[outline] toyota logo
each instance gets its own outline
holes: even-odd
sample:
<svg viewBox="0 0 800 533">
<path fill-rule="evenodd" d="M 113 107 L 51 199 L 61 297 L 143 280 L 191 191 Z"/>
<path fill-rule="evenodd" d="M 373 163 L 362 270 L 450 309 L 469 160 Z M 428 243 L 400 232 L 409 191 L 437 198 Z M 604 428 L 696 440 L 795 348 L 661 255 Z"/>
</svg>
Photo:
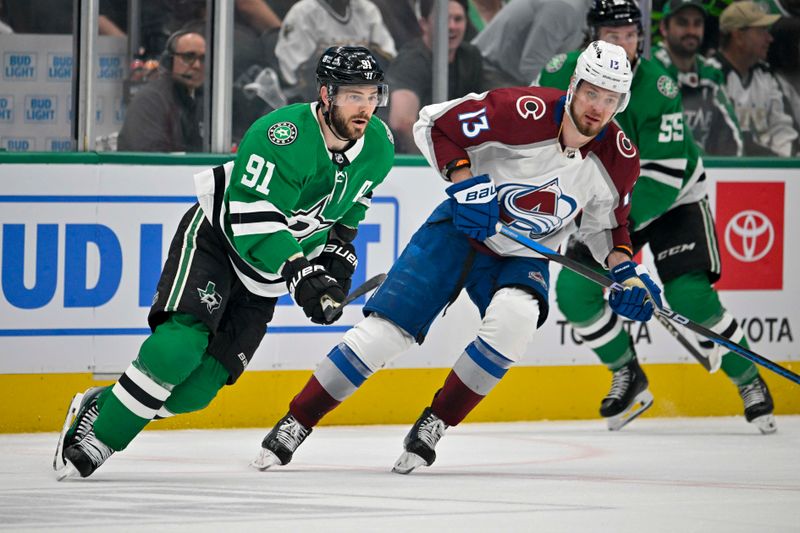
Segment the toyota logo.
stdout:
<svg viewBox="0 0 800 533">
<path fill-rule="evenodd" d="M 771 249 L 774 243 L 775 233 L 773 226 L 768 217 L 759 211 L 747 210 L 736 214 L 727 224 L 724 235 L 726 247 L 735 258 L 743 262 L 756 262 L 765 256 Z"/>
</svg>

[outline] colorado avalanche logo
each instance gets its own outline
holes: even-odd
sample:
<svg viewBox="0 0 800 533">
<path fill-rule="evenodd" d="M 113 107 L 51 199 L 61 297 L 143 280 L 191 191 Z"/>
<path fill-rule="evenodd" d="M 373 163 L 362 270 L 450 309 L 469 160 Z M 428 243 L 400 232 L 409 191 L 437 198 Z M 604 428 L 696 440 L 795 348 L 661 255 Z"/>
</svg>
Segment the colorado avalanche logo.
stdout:
<svg viewBox="0 0 800 533">
<path fill-rule="evenodd" d="M 508 227 L 528 233 L 532 239 L 544 237 L 560 229 L 564 224 L 565 220 L 570 220 L 577 208 L 576 200 L 564 194 L 558 183 L 558 178 L 554 178 L 549 182 L 541 186 L 514 184 L 502 185 L 498 187 L 498 193 L 500 197 L 500 218 Z"/>
<path fill-rule="evenodd" d="M 543 100 L 537 96 L 527 95 L 517 99 L 516 106 L 517 111 L 522 118 L 528 118 L 529 116 L 536 120 L 540 119 L 544 114 L 546 110 L 546 106 Z"/>
<path fill-rule="evenodd" d="M 633 158 L 636 154 L 636 150 L 631 141 L 625 135 L 621 129 L 617 133 L 616 140 L 618 149 L 623 156 L 627 158 Z"/>
</svg>

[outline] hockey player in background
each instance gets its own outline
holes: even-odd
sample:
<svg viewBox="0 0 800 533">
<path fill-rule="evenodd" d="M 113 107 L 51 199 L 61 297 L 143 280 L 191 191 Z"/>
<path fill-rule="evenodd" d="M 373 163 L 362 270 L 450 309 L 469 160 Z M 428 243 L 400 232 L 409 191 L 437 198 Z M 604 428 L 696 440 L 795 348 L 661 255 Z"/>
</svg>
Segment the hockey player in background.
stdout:
<svg viewBox="0 0 800 533">
<path fill-rule="evenodd" d="M 623 45 L 634 68 L 630 106 L 614 120 L 640 149 L 641 173 L 634 189 L 629 219 L 635 251 L 649 243 L 667 300 L 673 310 L 746 347 L 748 342 L 735 319 L 724 309 L 712 284 L 720 278 L 720 259 L 713 218 L 708 203 L 703 163 L 690 131 L 684 129 L 681 99 L 678 86 L 660 65 L 641 57 L 642 30 L 640 10 L 633 0 L 596 0 L 587 16 L 592 37 Z M 601 403 L 600 414 L 608 419 L 609 429 L 618 430 L 653 404 L 647 378 L 639 365 L 631 338 L 614 312 L 606 306 L 601 287 L 566 269 L 561 269 L 556 285 L 557 304 L 581 339 L 594 351 L 613 374 L 610 391 Z M 706 339 L 698 338 L 700 346 L 712 363 L 716 361 L 736 386 L 743 401 L 746 420 L 755 423 L 764 434 L 776 431 L 771 394 L 753 363 L 731 352 L 721 353 L 721 348 Z M 565 88 L 570 84 L 570 75 L 582 52 L 578 51 L 553 57 L 535 84 L 548 87 Z M 567 248 L 568 256 L 599 268 L 582 239 L 571 239 Z"/>
<path fill-rule="evenodd" d="M 387 102 L 388 94 L 382 70 L 369 50 L 359 47 L 333 47 L 324 52 L 317 65 L 318 101 L 281 108 L 255 121 L 241 142 L 235 161 L 194 176 L 199 201 L 183 216 L 172 243 L 148 320 L 153 332 L 142 346 L 138 356 L 113 387 L 93 388 L 73 400 L 53 463 L 59 478 L 91 475 L 113 452 L 123 450 L 152 419 L 200 410 L 209 404 L 222 386 L 233 384 L 244 370 L 263 337 L 279 296 L 289 292 L 313 323 L 328 324 L 322 303 L 343 302 L 358 260 L 352 242 L 370 204 L 373 189 L 383 181 L 393 165 L 394 151 L 389 128 L 372 113 Z"/>
<path fill-rule="evenodd" d="M 613 310 L 633 320 L 650 320 L 661 293 L 644 269 L 633 262 L 627 223 L 630 194 L 639 172 L 638 151 L 611 120 L 627 106 L 632 72 L 623 48 L 595 41 L 579 59 L 568 91 L 527 87 L 498 89 L 424 107 L 414 128 L 415 142 L 429 162 L 449 183 L 447 197 L 416 232 L 384 282 L 363 308 L 366 318 L 349 330 L 321 363 L 303 389 L 291 401 L 288 412 L 266 436 L 253 466 L 262 469 L 286 464 L 320 419 L 352 394 L 369 377 L 415 343 L 422 343 L 434 319 L 465 289 L 483 318 L 474 340 L 467 345 L 443 385 L 409 431 L 394 471 L 404 474 L 435 461 L 435 447 L 447 427 L 459 424 L 523 355 L 532 337 L 548 316 L 549 262 L 496 231 L 498 220 L 553 248 L 577 227 L 597 262 L 607 266 L 613 279 L 627 287 L 610 295 Z"/>
</svg>

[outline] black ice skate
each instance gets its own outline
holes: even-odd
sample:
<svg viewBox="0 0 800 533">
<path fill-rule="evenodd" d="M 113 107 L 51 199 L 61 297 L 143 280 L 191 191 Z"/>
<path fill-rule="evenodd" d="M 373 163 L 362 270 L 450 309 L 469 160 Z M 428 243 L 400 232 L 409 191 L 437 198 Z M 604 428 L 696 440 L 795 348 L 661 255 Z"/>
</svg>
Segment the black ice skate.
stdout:
<svg viewBox="0 0 800 533">
<path fill-rule="evenodd" d="M 607 419 L 609 431 L 618 431 L 649 408 L 653 403 L 653 397 L 648 388 L 648 379 L 640 367 L 635 356 L 628 364 L 613 373 L 612 383 L 609 394 L 601 401 L 600 414 Z"/>
<path fill-rule="evenodd" d="M 67 460 L 66 450 L 80 442 L 91 433 L 93 436 L 93 425 L 99 413 L 97 405 L 97 397 L 106 387 L 93 387 L 83 393 L 79 393 L 74 396 L 68 409 L 59 439 L 53 463 L 53 467 L 56 472 L 58 481 L 70 476 L 81 472 Z M 109 456 L 105 456 L 95 468 L 85 475 L 81 474 L 83 478 L 88 475 Z"/>
<path fill-rule="evenodd" d="M 108 459 L 115 451 L 100 441 L 95 435 L 92 427 L 87 434 L 76 443 L 69 446 L 64 450 L 63 455 L 66 465 L 64 475 L 59 480 L 65 477 L 73 477 L 76 472 L 82 477 L 88 477 Z"/>
<path fill-rule="evenodd" d="M 431 408 L 427 406 L 404 439 L 404 451 L 393 467 L 393 473 L 408 474 L 418 467 L 423 465 L 430 466 L 436 459 L 435 447 L 448 426 L 432 412 Z"/>
<path fill-rule="evenodd" d="M 766 434 L 776 433 L 777 428 L 773 412 L 774 407 L 773 400 L 766 384 L 759 375 L 755 380 L 749 384 L 738 387 L 739 393 L 743 400 L 745 409 L 744 413 L 747 421 L 757 426 L 761 433 Z"/>
<path fill-rule="evenodd" d="M 281 419 L 262 441 L 262 448 L 256 458 L 251 462 L 251 466 L 262 471 L 276 465 L 287 465 L 292 459 L 293 453 L 312 431 L 314 428 L 306 428 L 289 413 Z"/>
</svg>

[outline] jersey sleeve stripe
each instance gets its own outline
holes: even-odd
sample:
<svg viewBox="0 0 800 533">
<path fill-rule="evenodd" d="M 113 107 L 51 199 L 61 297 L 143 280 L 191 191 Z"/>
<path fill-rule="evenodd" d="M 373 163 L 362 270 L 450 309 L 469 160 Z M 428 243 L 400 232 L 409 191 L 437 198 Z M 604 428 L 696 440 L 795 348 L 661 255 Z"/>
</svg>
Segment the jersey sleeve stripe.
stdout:
<svg viewBox="0 0 800 533">
<path fill-rule="evenodd" d="M 641 166 L 641 175 L 668 186 L 680 189 L 684 178 L 684 166 L 679 169 L 672 168 L 656 162 L 644 162 Z M 685 165 L 686 160 L 683 160 Z"/>
<path fill-rule="evenodd" d="M 232 214 L 231 216 L 232 224 L 244 224 L 258 222 L 274 222 L 279 223 L 285 226 L 288 225 L 286 217 L 282 213 L 270 212 L 256 212 L 254 213 Z"/>
<path fill-rule="evenodd" d="M 231 224 L 231 228 L 235 237 L 250 235 L 265 235 L 288 229 L 286 225 L 273 222 L 253 222 L 255 223 L 239 224 Z"/>
</svg>

